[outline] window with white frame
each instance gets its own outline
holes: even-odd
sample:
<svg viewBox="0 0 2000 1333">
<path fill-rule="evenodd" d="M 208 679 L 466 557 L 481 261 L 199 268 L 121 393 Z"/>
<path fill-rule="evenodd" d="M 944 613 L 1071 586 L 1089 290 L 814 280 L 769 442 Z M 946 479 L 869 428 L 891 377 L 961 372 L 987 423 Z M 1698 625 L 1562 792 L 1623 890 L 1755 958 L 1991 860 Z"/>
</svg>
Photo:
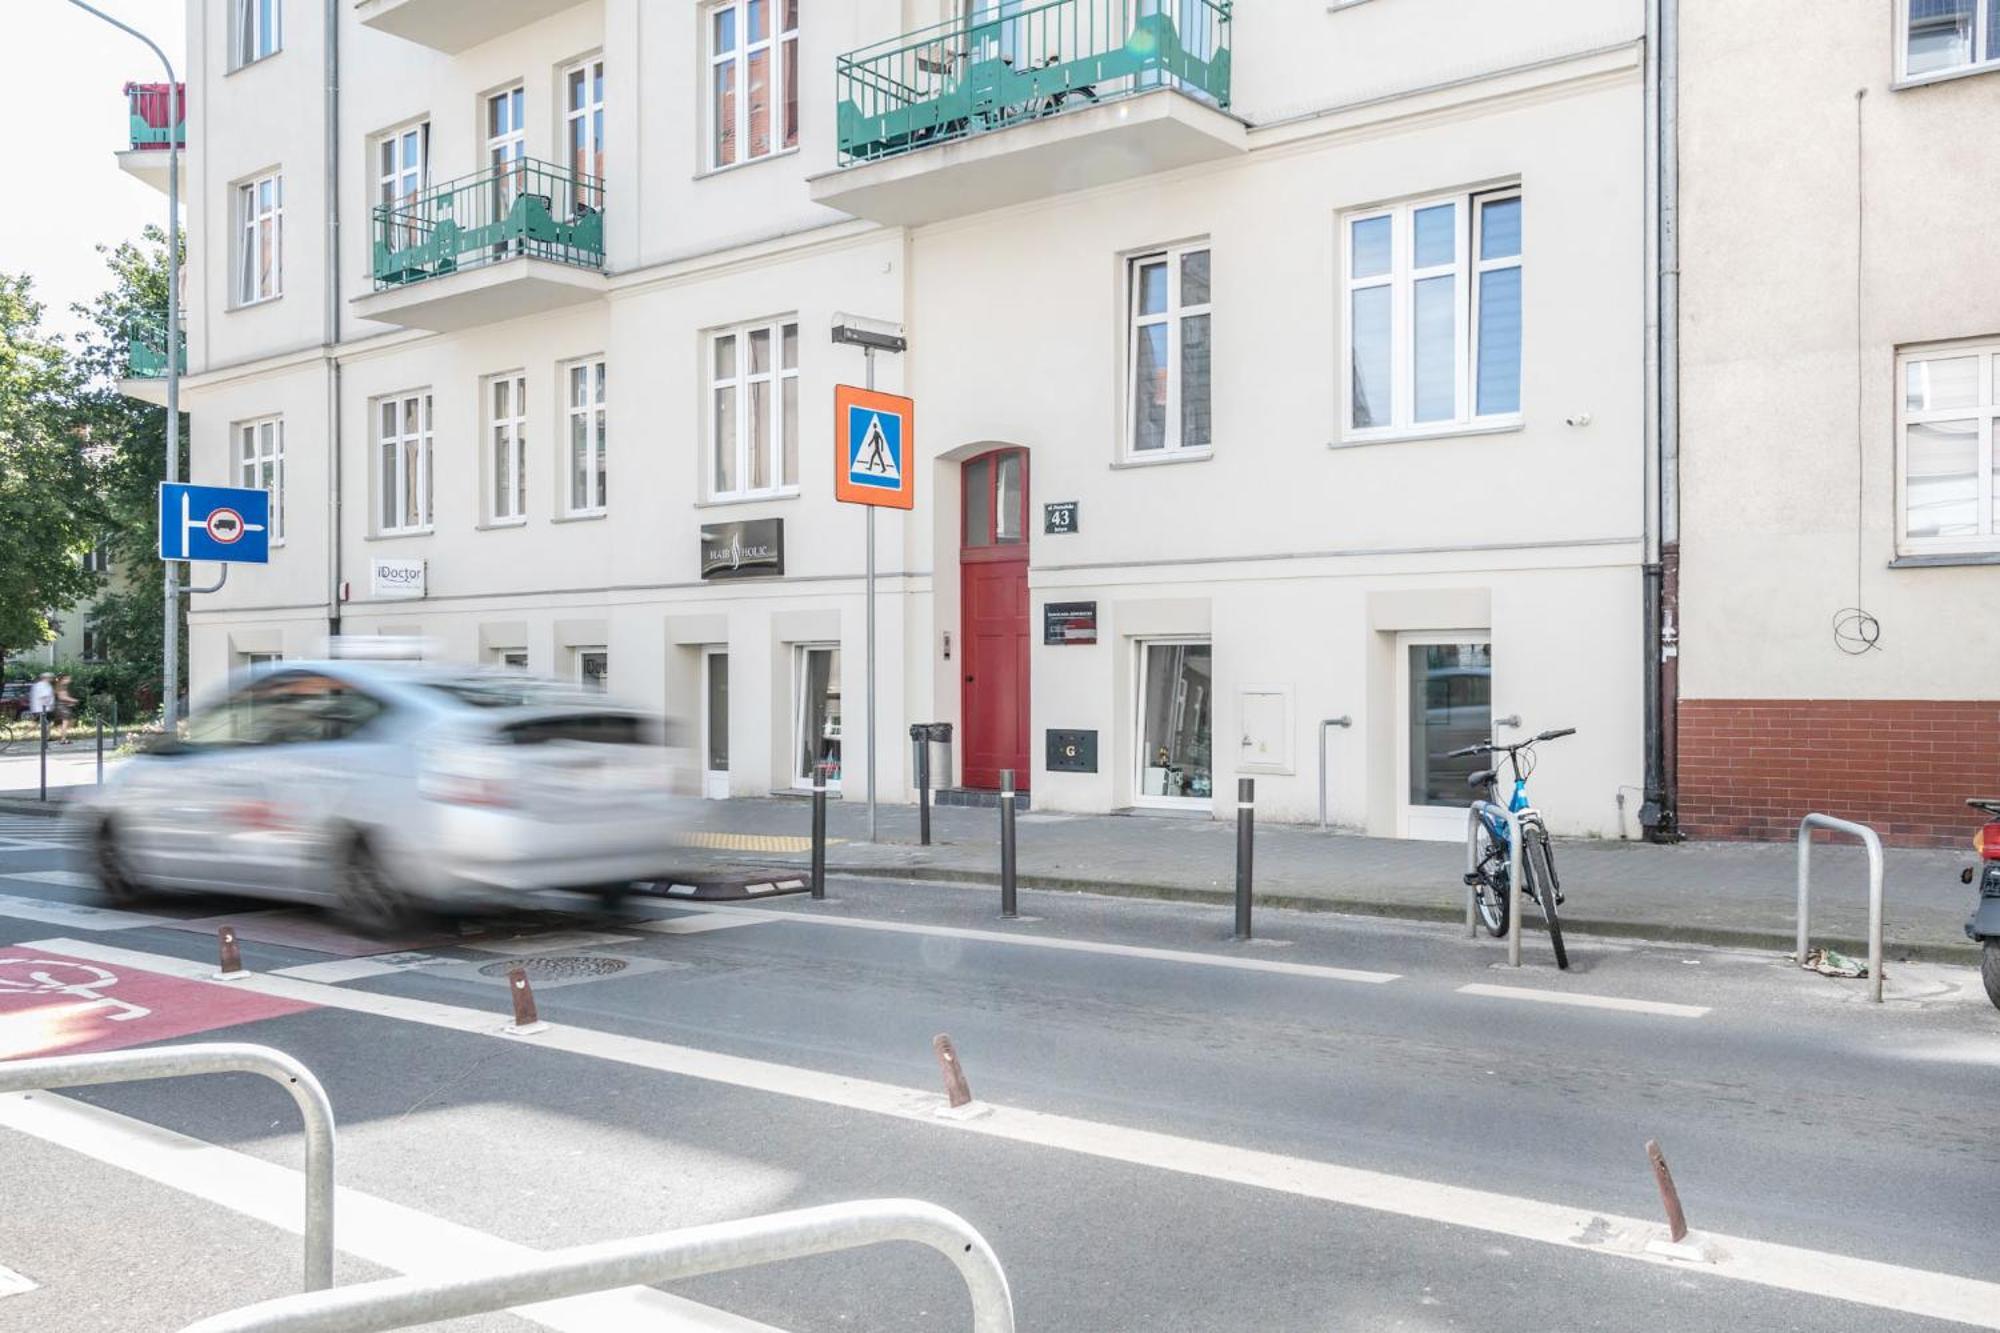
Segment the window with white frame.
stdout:
<svg viewBox="0 0 2000 1333">
<path fill-rule="evenodd" d="M 242 306 L 282 295 L 283 208 L 282 177 L 276 173 L 239 184 L 236 188 L 238 273 L 235 288 L 236 303 Z"/>
<path fill-rule="evenodd" d="M 603 58 L 597 57 L 570 67 L 563 76 L 564 135 L 569 169 L 576 178 L 573 184 L 574 197 L 570 202 L 572 212 L 580 205 L 600 207 L 599 191 L 605 170 L 605 70 Z"/>
<path fill-rule="evenodd" d="M 485 98 L 485 127 L 487 162 L 493 173 L 494 217 L 504 217 L 523 188 L 523 164 L 525 156 L 524 88 L 518 85 L 510 89 L 489 95 Z"/>
<path fill-rule="evenodd" d="M 710 69 L 710 167 L 719 168 L 761 158 L 798 145 L 798 0 L 725 0 L 708 8 L 707 17 Z"/>
<path fill-rule="evenodd" d="M 282 46 L 283 0 L 231 0 L 231 69 L 247 65 L 277 52 Z"/>
<path fill-rule="evenodd" d="M 799 415 L 798 355 L 799 327 L 795 320 L 738 327 L 711 335 L 712 395 L 710 496 L 721 499 L 790 492 L 798 485 Z"/>
<path fill-rule="evenodd" d="M 2000 0 L 1896 0 L 1898 54 L 1901 78 L 1916 79 L 1987 67 L 2000 68 Z"/>
<path fill-rule="evenodd" d="M 427 531 L 432 524 L 432 448 L 433 414 L 431 393 L 421 392 L 381 399 L 376 404 L 379 508 L 379 532 L 386 535 Z"/>
<path fill-rule="evenodd" d="M 263 488 L 269 495 L 269 541 L 274 545 L 283 543 L 285 536 L 285 512 L 284 497 L 285 467 L 283 421 L 278 416 L 240 423 L 236 425 L 238 484 L 245 488 Z"/>
<path fill-rule="evenodd" d="M 2000 461 L 1995 452 L 1996 423 L 2000 416 L 1995 384 L 2000 382 L 2000 340 L 1905 351 L 1898 358 L 1899 449 L 1904 548 L 1915 554 L 2000 550 L 2000 515 L 1996 515 L 1996 492 L 2000 492 Z"/>
<path fill-rule="evenodd" d="M 490 377 L 487 382 L 489 450 L 488 465 L 491 488 L 488 519 L 495 523 L 519 522 L 525 518 L 526 479 L 525 462 L 526 438 L 526 376 L 518 372 Z"/>
<path fill-rule="evenodd" d="M 600 359 L 572 363 L 562 370 L 566 390 L 566 437 L 568 441 L 568 511 L 573 515 L 591 514 L 604 511 L 606 500 L 606 463 L 605 362 Z"/>
<path fill-rule="evenodd" d="M 375 166 L 377 185 L 375 203 L 391 208 L 404 208 L 423 191 L 428 183 L 428 155 L 430 126 L 427 121 L 382 134 L 376 141 Z"/>
<path fill-rule="evenodd" d="M 1343 221 L 1346 295 L 1343 318 L 1347 349 L 1345 434 L 1351 438 L 1515 422 L 1520 416 L 1522 345 L 1522 200 L 1518 188 L 1424 200 L 1347 216 Z"/>
<path fill-rule="evenodd" d="M 1129 449 L 1134 456 L 1162 457 L 1181 451 L 1205 451 L 1211 447 L 1211 376 L 1210 251 L 1205 243 L 1139 255 L 1128 262 L 1130 335 L 1127 403 L 1130 408 Z"/>
</svg>

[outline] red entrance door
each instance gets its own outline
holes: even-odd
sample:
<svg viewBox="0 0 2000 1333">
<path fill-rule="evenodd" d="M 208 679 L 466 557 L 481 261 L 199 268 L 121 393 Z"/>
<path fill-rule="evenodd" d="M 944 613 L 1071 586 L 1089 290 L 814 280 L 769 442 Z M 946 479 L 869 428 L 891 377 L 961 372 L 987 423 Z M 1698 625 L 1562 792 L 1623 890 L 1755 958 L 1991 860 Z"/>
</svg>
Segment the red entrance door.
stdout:
<svg viewBox="0 0 2000 1333">
<path fill-rule="evenodd" d="M 1014 769 L 1017 788 L 1029 787 L 1029 629 L 1027 507 L 1028 460 L 1026 450 L 1012 449 L 985 454 L 962 465 L 963 512 L 961 553 L 962 731 L 964 783 L 969 788 L 997 789 L 1002 769 Z"/>
</svg>

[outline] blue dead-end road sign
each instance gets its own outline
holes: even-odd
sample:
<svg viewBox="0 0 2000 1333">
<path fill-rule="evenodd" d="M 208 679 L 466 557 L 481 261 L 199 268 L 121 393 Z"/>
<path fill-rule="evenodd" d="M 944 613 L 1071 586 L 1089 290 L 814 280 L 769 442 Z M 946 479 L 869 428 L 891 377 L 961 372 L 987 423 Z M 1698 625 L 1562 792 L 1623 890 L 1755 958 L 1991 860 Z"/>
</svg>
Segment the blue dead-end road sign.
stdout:
<svg viewBox="0 0 2000 1333">
<path fill-rule="evenodd" d="M 159 490 L 159 551 L 161 559 L 239 563 L 269 563 L 269 492 L 261 488 L 238 488 L 162 483 Z"/>
</svg>

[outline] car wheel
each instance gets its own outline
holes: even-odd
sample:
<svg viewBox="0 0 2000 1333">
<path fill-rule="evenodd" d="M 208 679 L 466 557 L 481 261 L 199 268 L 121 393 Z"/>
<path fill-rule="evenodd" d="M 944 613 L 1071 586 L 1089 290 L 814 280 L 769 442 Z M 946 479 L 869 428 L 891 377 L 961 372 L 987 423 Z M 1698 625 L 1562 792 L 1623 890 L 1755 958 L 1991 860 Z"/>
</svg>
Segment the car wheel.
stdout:
<svg viewBox="0 0 2000 1333">
<path fill-rule="evenodd" d="M 107 819 L 98 823 L 93 842 L 93 860 L 100 889 L 106 898 L 116 903 L 127 904 L 138 901 L 148 896 L 147 890 L 132 872 L 123 843 L 112 821 Z"/>
<path fill-rule="evenodd" d="M 342 861 L 338 896 L 343 913 L 355 924 L 371 932 L 382 932 L 406 923 L 410 916 L 409 902 L 389 879 L 366 841 L 357 839 L 350 846 Z"/>
</svg>

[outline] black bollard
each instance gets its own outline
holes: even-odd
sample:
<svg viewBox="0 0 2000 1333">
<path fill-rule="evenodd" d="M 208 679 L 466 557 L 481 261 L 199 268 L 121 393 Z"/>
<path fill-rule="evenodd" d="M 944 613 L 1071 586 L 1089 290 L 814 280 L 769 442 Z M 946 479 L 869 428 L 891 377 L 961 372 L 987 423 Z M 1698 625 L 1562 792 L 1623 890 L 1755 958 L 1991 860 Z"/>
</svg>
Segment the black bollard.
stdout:
<svg viewBox="0 0 2000 1333">
<path fill-rule="evenodd" d="M 1250 940 L 1252 933 L 1252 872 L 1254 837 L 1254 779 L 1239 778 L 1235 914 L 1235 939 L 1241 941 Z"/>
<path fill-rule="evenodd" d="M 96 783 L 101 786 L 103 782 L 104 742 L 104 725 L 101 713 L 97 718 L 96 723 Z"/>
<path fill-rule="evenodd" d="M 823 900 L 825 896 L 825 856 L 826 834 L 827 768 L 826 763 L 815 763 L 813 777 L 810 894 L 812 899 Z"/>
<path fill-rule="evenodd" d="M 929 759 L 930 749 L 929 726 L 921 723 L 913 725 L 910 729 L 915 748 L 916 776 L 919 795 L 920 845 L 929 847 L 931 840 L 930 763 Z"/>
<path fill-rule="evenodd" d="M 1001 825 L 1000 842 L 1001 914 L 1004 919 L 1017 918 L 1015 838 L 1015 789 L 1014 770 L 1008 769 L 1001 773 L 1000 809 Z"/>
<path fill-rule="evenodd" d="M 39 715 L 40 719 L 39 768 L 39 799 L 45 803 L 47 799 L 47 767 L 49 736 L 49 714 L 44 712 Z"/>
</svg>

